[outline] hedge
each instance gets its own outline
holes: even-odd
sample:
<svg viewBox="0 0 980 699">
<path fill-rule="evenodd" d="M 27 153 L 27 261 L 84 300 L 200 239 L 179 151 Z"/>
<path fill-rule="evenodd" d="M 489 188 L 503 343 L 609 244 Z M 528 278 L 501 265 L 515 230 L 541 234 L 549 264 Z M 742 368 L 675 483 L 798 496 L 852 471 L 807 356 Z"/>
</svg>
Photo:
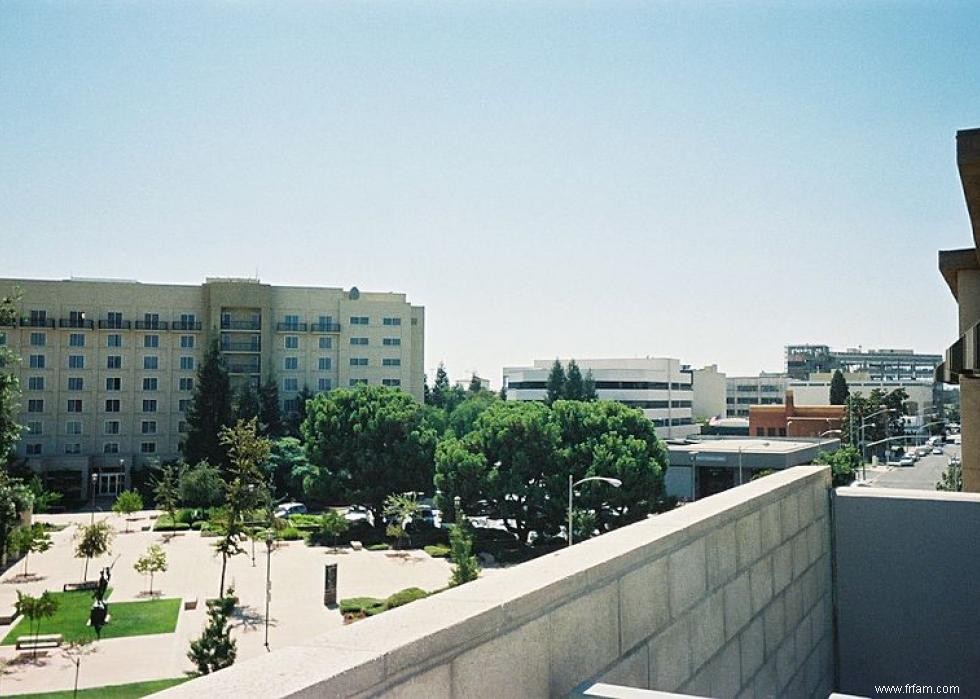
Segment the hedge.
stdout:
<svg viewBox="0 0 980 699">
<path fill-rule="evenodd" d="M 443 558 L 448 556 L 451 551 L 450 547 L 439 545 L 433 545 L 429 546 L 425 546 L 423 549 L 430 557 L 437 558 Z"/>
</svg>

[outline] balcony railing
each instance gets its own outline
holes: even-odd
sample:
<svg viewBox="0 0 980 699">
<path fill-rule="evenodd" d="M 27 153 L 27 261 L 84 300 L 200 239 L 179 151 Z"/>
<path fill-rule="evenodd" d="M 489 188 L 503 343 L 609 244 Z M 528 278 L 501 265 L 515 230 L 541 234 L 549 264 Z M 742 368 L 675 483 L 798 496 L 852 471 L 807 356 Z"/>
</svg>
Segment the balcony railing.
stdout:
<svg viewBox="0 0 980 699">
<path fill-rule="evenodd" d="M 257 353 L 261 351 L 261 346 L 259 342 L 222 342 L 219 348 L 223 351 L 236 352 L 253 352 Z"/>
<path fill-rule="evenodd" d="M 340 325 L 337 323 L 318 323 L 310 323 L 310 332 L 332 333 L 336 333 L 340 332 Z"/>
<path fill-rule="evenodd" d="M 93 320 L 85 319 L 60 319 L 58 325 L 62 328 L 93 329 L 95 325 Z"/>
<path fill-rule="evenodd" d="M 56 324 L 54 318 L 37 318 L 23 317 L 20 321 L 20 326 L 30 327 L 55 328 Z"/>
<path fill-rule="evenodd" d="M 135 328 L 138 330 L 167 330 L 169 324 L 165 321 L 147 321 L 135 321 Z"/>
<path fill-rule="evenodd" d="M 98 329 L 130 329 L 132 325 L 132 322 L 127 320 L 98 320 Z"/>
<path fill-rule="evenodd" d="M 258 365 L 246 364 L 228 364 L 228 370 L 230 374 L 260 374 L 260 368 Z"/>
<path fill-rule="evenodd" d="M 290 323 L 280 322 L 276 325 L 277 331 L 284 332 L 305 332 L 307 329 L 307 323 L 303 322 Z"/>
<path fill-rule="evenodd" d="M 261 320 L 222 320 L 220 326 L 221 330 L 261 330 Z"/>
<path fill-rule="evenodd" d="M 202 328 L 202 323 L 199 321 L 175 321 L 171 323 L 171 329 L 175 331 L 200 331 Z"/>
</svg>

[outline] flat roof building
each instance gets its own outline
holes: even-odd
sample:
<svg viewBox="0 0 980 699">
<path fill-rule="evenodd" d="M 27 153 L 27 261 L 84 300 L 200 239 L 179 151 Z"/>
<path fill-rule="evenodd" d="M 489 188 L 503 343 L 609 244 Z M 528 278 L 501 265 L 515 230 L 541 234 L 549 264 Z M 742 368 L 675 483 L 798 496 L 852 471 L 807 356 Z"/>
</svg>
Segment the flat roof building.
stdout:
<svg viewBox="0 0 980 699">
<path fill-rule="evenodd" d="M 811 344 L 787 345 L 785 350 L 786 374 L 793 380 L 807 380 L 815 373 L 833 372 L 838 369 L 844 372 L 866 372 L 872 380 L 887 381 L 912 381 L 931 380 L 935 369 L 942 360 L 941 355 L 916 353 L 913 349 L 899 349 L 887 348 L 875 349 L 849 348 L 845 350 L 833 350 L 827 345 Z"/>
</svg>

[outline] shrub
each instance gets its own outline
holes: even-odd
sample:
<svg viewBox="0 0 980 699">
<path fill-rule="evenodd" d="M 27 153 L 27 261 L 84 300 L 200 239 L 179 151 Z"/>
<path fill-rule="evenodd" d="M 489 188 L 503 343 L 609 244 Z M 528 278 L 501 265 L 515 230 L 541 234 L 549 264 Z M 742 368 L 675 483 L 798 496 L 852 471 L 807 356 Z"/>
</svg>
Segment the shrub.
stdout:
<svg viewBox="0 0 980 699">
<path fill-rule="evenodd" d="M 167 522 L 161 523 L 158 519 L 158 521 L 153 528 L 153 531 L 165 532 L 186 531 L 190 529 L 190 525 L 182 522 L 172 523 Z"/>
<path fill-rule="evenodd" d="M 176 522 L 191 525 L 194 521 L 202 519 L 204 513 L 199 510 L 194 508 L 182 508 L 176 511 Z"/>
<path fill-rule="evenodd" d="M 449 547 L 441 545 L 428 545 L 422 549 L 430 556 L 434 558 L 442 558 L 447 557 L 451 550 Z"/>
<path fill-rule="evenodd" d="M 358 597 L 340 600 L 340 612 L 343 614 L 357 614 L 362 613 L 370 615 L 372 612 L 377 613 L 384 610 L 385 606 L 385 600 L 371 597 Z"/>
<path fill-rule="evenodd" d="M 209 528 L 209 523 L 204 520 L 198 520 L 191 523 L 191 529 L 197 531 L 203 530 Z"/>
<path fill-rule="evenodd" d="M 289 541 L 299 540 L 303 538 L 303 533 L 299 530 L 291 526 L 287 526 L 279 532 L 278 537 L 280 540 Z"/>
<path fill-rule="evenodd" d="M 389 545 L 385 543 L 376 543 L 378 544 L 373 544 L 366 546 L 366 549 L 370 551 L 386 551 L 390 549 Z"/>
<path fill-rule="evenodd" d="M 423 589 L 416 587 L 411 587 L 399 591 L 388 597 L 385 601 L 385 609 L 392 609 L 422 598 L 427 597 L 428 593 Z"/>
</svg>

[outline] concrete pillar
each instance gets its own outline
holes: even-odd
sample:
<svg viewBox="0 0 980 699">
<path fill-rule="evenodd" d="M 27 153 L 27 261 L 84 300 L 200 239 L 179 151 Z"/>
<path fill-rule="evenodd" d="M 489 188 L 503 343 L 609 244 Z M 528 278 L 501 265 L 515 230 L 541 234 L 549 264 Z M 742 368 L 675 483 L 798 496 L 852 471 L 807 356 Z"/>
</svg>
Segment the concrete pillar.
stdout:
<svg viewBox="0 0 980 699">
<path fill-rule="evenodd" d="M 967 492 L 980 492 L 980 379 L 961 377 L 960 383 L 963 485 L 963 490 Z M 960 270 L 957 275 L 960 333 L 965 333 L 967 329 L 980 321 L 980 270 Z"/>
</svg>

